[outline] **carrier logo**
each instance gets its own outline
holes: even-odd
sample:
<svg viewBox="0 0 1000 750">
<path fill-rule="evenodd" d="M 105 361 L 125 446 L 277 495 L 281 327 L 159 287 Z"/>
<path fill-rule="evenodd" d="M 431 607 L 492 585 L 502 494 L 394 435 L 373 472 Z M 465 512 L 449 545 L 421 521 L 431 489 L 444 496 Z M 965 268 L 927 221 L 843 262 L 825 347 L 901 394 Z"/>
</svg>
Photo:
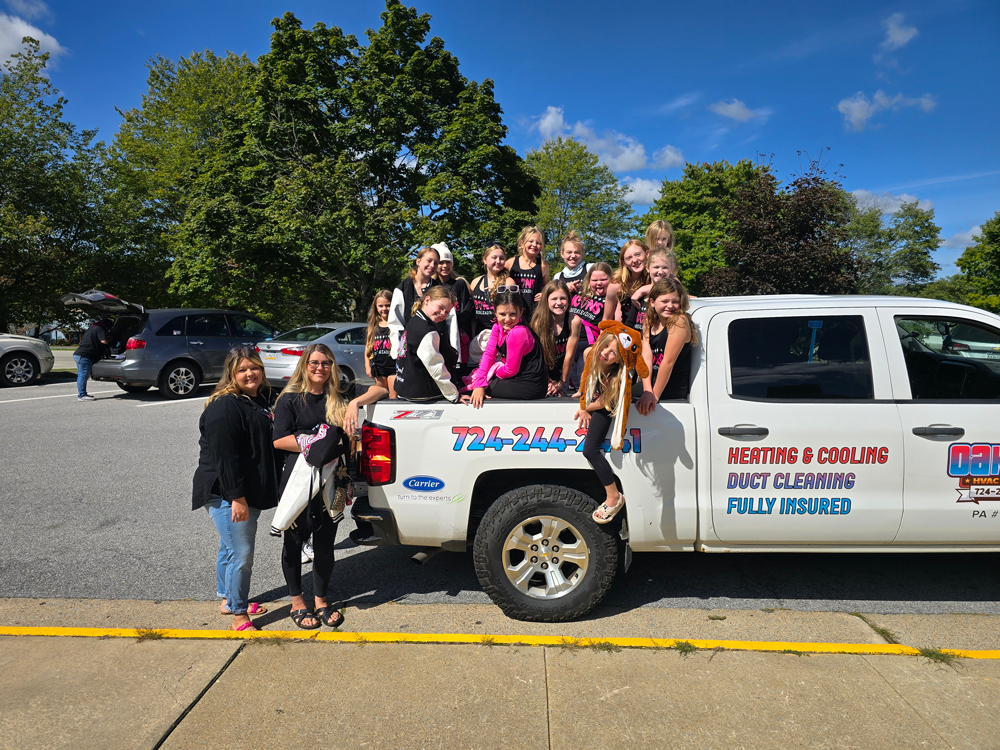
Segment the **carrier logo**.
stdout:
<svg viewBox="0 0 1000 750">
<path fill-rule="evenodd" d="M 402 483 L 405 488 L 409 490 L 421 492 L 435 492 L 444 488 L 445 482 L 437 478 L 430 476 L 416 476 L 405 479 Z"/>
</svg>

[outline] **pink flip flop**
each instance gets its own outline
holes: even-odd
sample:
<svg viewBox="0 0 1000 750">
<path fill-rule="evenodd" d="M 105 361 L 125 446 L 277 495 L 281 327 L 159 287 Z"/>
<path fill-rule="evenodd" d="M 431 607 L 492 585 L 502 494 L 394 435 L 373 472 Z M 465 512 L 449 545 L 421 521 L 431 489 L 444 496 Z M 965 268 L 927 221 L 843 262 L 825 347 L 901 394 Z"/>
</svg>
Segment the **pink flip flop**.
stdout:
<svg viewBox="0 0 1000 750">
<path fill-rule="evenodd" d="M 246 613 L 247 615 L 262 615 L 267 613 L 267 609 L 256 602 L 251 602 Z M 232 615 L 233 613 L 227 610 L 220 610 L 220 614 L 225 615 Z"/>
<path fill-rule="evenodd" d="M 239 632 L 250 629 L 255 631 L 259 630 L 255 627 L 254 627 L 253 623 L 248 621 L 235 628 L 232 628 L 232 630 Z"/>
</svg>

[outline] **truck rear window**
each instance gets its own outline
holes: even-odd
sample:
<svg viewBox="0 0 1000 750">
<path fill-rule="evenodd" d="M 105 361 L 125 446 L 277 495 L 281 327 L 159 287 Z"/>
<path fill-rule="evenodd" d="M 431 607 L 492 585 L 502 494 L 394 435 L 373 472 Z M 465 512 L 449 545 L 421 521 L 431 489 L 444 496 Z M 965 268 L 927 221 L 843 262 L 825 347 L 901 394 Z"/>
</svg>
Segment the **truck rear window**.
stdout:
<svg viewBox="0 0 1000 750">
<path fill-rule="evenodd" d="M 732 321 L 728 334 L 733 397 L 775 400 L 797 399 L 812 400 L 844 399 L 857 400 L 873 399 L 874 393 L 869 350 L 862 316 L 824 316 L 820 315 L 758 318 Z"/>
</svg>

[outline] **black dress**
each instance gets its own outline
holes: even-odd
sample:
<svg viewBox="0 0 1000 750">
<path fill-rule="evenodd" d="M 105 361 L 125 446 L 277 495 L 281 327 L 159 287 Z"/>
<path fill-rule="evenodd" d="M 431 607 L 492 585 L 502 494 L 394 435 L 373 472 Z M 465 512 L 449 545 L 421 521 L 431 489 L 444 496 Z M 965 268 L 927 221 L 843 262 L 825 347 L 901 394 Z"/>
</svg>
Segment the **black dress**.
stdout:
<svg viewBox="0 0 1000 750">
<path fill-rule="evenodd" d="M 382 377 L 393 376 L 397 373 L 395 361 L 391 357 L 390 327 L 378 325 L 373 340 L 373 350 L 371 360 L 371 368 L 373 377 Z"/>
</svg>

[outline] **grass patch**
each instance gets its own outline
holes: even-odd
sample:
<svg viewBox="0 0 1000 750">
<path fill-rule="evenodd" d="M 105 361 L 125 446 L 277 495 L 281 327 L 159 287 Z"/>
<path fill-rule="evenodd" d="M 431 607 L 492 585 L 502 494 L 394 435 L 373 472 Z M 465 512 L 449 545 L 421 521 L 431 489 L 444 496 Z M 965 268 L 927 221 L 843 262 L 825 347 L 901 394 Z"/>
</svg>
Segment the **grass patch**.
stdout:
<svg viewBox="0 0 1000 750">
<path fill-rule="evenodd" d="M 362 648 L 369 643 L 368 639 L 361 633 L 356 633 L 354 638 L 352 642 Z"/>
<path fill-rule="evenodd" d="M 861 613 L 857 612 L 851 612 L 850 614 L 860 619 L 864 622 L 874 631 L 889 644 L 899 645 L 899 641 L 893 632 L 885 628 L 876 625 Z"/>
<path fill-rule="evenodd" d="M 807 652 L 790 649 L 785 649 L 779 652 L 781 653 L 795 655 L 800 657 L 804 656 L 808 656 Z"/>
<path fill-rule="evenodd" d="M 678 651 L 683 656 L 687 656 L 699 650 L 698 647 L 686 641 L 677 641 L 674 646 L 674 649 Z"/>
<path fill-rule="evenodd" d="M 495 636 L 489 635 L 485 635 L 479 641 L 480 645 L 492 647 L 496 644 L 496 640 Z"/>
<path fill-rule="evenodd" d="M 163 639 L 165 637 L 162 631 L 154 629 L 142 628 L 138 628 L 136 631 L 136 642 L 150 641 Z"/>
<path fill-rule="evenodd" d="M 573 652 L 587 645 L 578 638 L 563 637 L 557 645 L 559 647 Z"/>
<path fill-rule="evenodd" d="M 278 636 L 262 636 L 249 639 L 249 643 L 252 645 L 259 645 L 263 646 L 267 645 L 272 646 L 283 647 L 285 639 Z"/>
<path fill-rule="evenodd" d="M 587 643 L 587 647 L 595 651 L 599 651 L 607 653 L 620 653 L 624 648 L 620 646 L 607 641 L 599 640 L 592 640 Z"/>
<path fill-rule="evenodd" d="M 773 613 L 776 611 L 775 608 L 762 608 L 761 611 L 767 613 Z"/>
<path fill-rule="evenodd" d="M 707 620 L 716 621 L 723 621 L 727 619 L 727 617 L 726 616 L 718 615 L 709 615 Z"/>
<path fill-rule="evenodd" d="M 943 651 L 939 649 L 932 648 L 918 647 L 919 655 L 931 661 L 947 665 L 951 665 L 958 658 L 952 654 Z"/>
</svg>

